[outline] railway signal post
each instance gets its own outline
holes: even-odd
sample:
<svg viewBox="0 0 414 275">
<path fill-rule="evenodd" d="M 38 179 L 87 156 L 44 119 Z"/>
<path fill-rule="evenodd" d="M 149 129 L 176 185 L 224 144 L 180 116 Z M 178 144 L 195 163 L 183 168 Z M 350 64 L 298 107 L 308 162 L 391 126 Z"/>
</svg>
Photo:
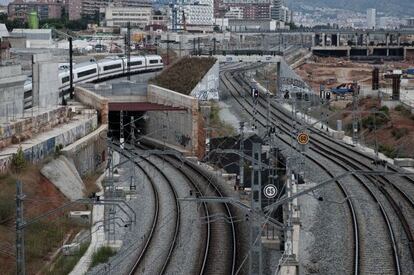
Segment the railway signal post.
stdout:
<svg viewBox="0 0 414 275">
<path fill-rule="evenodd" d="M 252 169 L 251 192 L 251 208 L 253 211 L 260 212 L 262 211 L 262 190 L 261 173 L 262 169 L 261 164 L 261 159 L 262 147 L 260 143 L 253 143 L 252 151 L 252 155 L 253 159 L 252 164 L 253 169 Z M 259 275 L 263 274 L 262 248 L 261 231 L 262 233 L 260 221 L 252 220 L 254 221 L 250 221 L 250 240 L 249 275 Z"/>
</svg>

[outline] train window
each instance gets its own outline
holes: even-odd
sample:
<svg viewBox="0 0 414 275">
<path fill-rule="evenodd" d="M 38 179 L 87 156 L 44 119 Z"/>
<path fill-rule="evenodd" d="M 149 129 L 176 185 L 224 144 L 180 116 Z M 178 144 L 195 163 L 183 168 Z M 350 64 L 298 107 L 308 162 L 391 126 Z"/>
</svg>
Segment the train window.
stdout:
<svg viewBox="0 0 414 275">
<path fill-rule="evenodd" d="M 78 78 L 90 75 L 96 73 L 96 68 L 92 68 L 94 69 L 91 69 L 81 72 L 77 74 Z"/>
<path fill-rule="evenodd" d="M 152 64 L 157 64 L 158 62 L 158 60 L 149 60 L 149 63 Z"/>
<path fill-rule="evenodd" d="M 104 71 L 110 70 L 114 69 L 121 68 L 122 65 L 120 64 L 113 64 L 115 65 L 110 65 L 104 66 Z"/>
<path fill-rule="evenodd" d="M 62 79 L 62 84 L 70 81 L 70 77 L 68 76 L 64 77 Z"/>
<path fill-rule="evenodd" d="M 142 65 L 142 61 L 134 61 L 132 62 L 128 62 L 128 65 L 131 66 L 135 66 Z"/>
</svg>

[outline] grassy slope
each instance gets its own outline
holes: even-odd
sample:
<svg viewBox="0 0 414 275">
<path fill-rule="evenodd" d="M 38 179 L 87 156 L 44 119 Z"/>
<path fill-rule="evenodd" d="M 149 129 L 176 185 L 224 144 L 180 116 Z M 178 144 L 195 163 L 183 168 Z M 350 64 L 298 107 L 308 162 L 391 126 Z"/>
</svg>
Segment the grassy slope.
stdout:
<svg viewBox="0 0 414 275">
<path fill-rule="evenodd" d="M 204 76 L 214 64 L 217 60 L 214 58 L 186 57 L 184 57 L 177 62 L 173 65 L 165 70 L 159 75 L 150 81 L 150 83 L 181 93 L 187 95 L 192 91 L 197 84 Z"/>
</svg>

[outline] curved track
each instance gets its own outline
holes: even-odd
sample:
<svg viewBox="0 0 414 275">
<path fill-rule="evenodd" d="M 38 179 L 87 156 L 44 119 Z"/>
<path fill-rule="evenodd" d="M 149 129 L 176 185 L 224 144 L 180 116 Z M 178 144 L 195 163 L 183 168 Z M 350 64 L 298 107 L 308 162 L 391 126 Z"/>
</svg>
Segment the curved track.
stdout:
<svg viewBox="0 0 414 275">
<path fill-rule="evenodd" d="M 233 218 L 234 214 L 229 205 L 225 204 L 212 204 L 202 203 L 203 207 L 202 215 L 205 220 L 205 229 L 203 235 L 203 249 L 194 274 L 236 274 L 237 247 L 236 230 Z M 138 153 L 145 149 L 141 144 L 140 147 L 126 146 L 128 152 L 134 155 L 133 160 L 135 164 L 139 167 L 150 180 L 156 199 L 156 205 L 160 204 L 159 199 L 159 191 L 150 174 L 143 165 L 144 162 L 167 182 L 174 196 L 176 203 L 175 220 L 176 222 L 173 237 L 169 240 L 168 253 L 161 255 L 162 259 L 162 266 L 156 274 L 168 274 L 168 267 L 175 251 L 180 227 L 180 208 L 177 194 L 175 190 L 174 185 L 162 169 L 149 157 L 144 157 Z M 177 170 L 186 180 L 188 185 L 197 193 L 201 195 L 212 196 L 223 196 L 222 192 L 209 175 L 201 171 L 195 164 L 168 156 L 163 156 L 162 160 L 166 162 Z M 129 274 L 143 274 L 142 266 L 146 264 L 145 260 L 154 242 L 161 223 L 158 207 L 156 207 L 155 215 L 153 221 L 150 233 L 146 240 L 143 248 L 137 256 L 130 270 Z M 227 221 L 216 219 L 221 216 L 225 216 Z M 126 151 L 119 150 L 120 153 L 127 157 Z"/>
<path fill-rule="evenodd" d="M 413 222 L 412 219 L 412 210 L 414 207 L 410 195 L 384 176 L 375 177 L 371 176 L 353 176 L 359 183 L 364 185 L 374 202 L 378 204 L 385 223 L 388 230 L 388 236 L 392 250 L 392 255 L 389 259 L 393 261 L 393 269 L 392 273 L 401 274 L 401 265 L 399 252 L 394 232 L 401 224 L 408 241 L 408 250 L 413 254 L 413 247 L 411 227 Z M 372 166 L 362 161 L 361 159 L 371 160 L 373 159 L 357 151 L 353 148 L 337 142 L 312 128 L 312 150 L 316 153 L 340 167 L 345 171 L 365 169 L 366 170 L 373 170 Z M 247 83 L 243 80 L 239 74 L 241 70 L 234 69 L 233 71 L 225 71 L 221 76 L 222 81 L 233 97 L 243 108 L 248 113 L 252 116 L 253 103 L 246 98 L 244 94 L 248 94 L 250 89 Z M 278 110 L 272 102 L 271 115 L 272 120 L 280 122 L 277 126 L 287 137 L 291 138 L 290 125 L 291 116 L 285 111 Z M 263 127 L 266 116 L 265 110 L 268 105 L 262 97 L 258 101 L 258 106 L 256 106 L 256 119 Z M 367 261 L 368 259 L 358 253 L 356 248 L 354 254 L 354 262 L 358 263 L 358 254 L 361 261 Z M 412 179 L 408 177 L 402 177 L 407 181 L 412 183 Z M 358 267 L 354 264 L 354 271 L 359 271 Z M 402 198 L 404 205 L 397 203 Z M 358 229 L 354 225 L 354 236 Z M 399 221 L 400 225 L 396 225 L 395 220 Z M 399 243 L 400 249 L 405 245 Z M 398 219 L 390 219 L 390 215 L 394 217 Z M 393 166 L 390 170 L 397 171 Z M 370 186 L 364 181 L 369 180 Z M 290 142 L 278 137 L 284 142 Z M 360 238 L 365 232 L 360 233 Z M 358 154 L 359 158 L 353 156 Z M 354 212 L 351 216 L 356 216 Z M 354 247 L 358 247 L 357 243 Z M 237 81 L 233 78 L 238 78 Z"/>
<path fill-rule="evenodd" d="M 234 220 L 234 214 L 229 205 L 225 203 L 221 204 L 214 203 L 212 204 L 203 203 L 206 215 L 206 224 L 208 228 L 207 236 L 205 244 L 205 252 L 202 263 L 199 269 L 199 274 L 235 274 L 236 270 L 237 250 L 236 230 Z M 194 164 L 186 160 L 172 156 L 164 156 L 162 159 L 174 167 L 185 177 L 192 188 L 202 196 L 214 196 L 223 197 L 222 191 L 210 176 L 203 172 Z M 227 221 L 215 218 L 214 220 L 210 217 L 219 217 L 224 215 Z M 141 147 L 148 150 L 148 147 Z"/>
<path fill-rule="evenodd" d="M 165 274 L 165 271 L 170 261 L 172 253 L 176 245 L 177 241 L 178 230 L 180 225 L 180 207 L 177 194 L 173 184 L 169 178 L 156 166 L 144 158 L 134 158 L 133 163 L 140 168 L 149 180 L 155 195 L 156 209 L 152 224 L 151 229 L 147 237 L 143 248 L 136 258 L 130 270 L 129 274 L 142 274 L 143 272 L 142 265 L 152 266 L 155 262 L 161 263 L 161 267 L 156 266 L 157 274 Z M 165 219 L 166 213 L 162 214 L 161 211 L 165 211 L 165 207 L 163 208 L 160 207 L 161 193 L 159 184 L 156 183 L 146 167 L 144 167 L 142 162 L 145 162 L 161 176 L 169 189 L 175 204 L 172 208 L 174 210 L 168 212 L 168 215 L 173 215 L 174 225 L 173 231 L 168 241 L 168 246 L 163 249 L 167 249 L 167 253 L 159 253 L 154 251 L 156 250 L 151 251 L 153 245 L 159 240 L 166 238 L 164 234 L 161 238 L 160 229 L 165 226 L 165 222 L 162 218 L 163 214 Z M 123 150 L 119 149 L 118 152 L 122 155 L 130 159 L 132 158 Z M 157 259 L 150 259 L 151 255 L 157 254 Z"/>
</svg>

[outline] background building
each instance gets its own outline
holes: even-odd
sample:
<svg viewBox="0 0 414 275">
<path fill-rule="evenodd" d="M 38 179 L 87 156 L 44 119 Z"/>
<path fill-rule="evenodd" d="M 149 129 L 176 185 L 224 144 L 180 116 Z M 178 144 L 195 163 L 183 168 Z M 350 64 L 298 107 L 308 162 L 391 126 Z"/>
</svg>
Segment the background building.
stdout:
<svg viewBox="0 0 414 275">
<path fill-rule="evenodd" d="M 375 29 L 376 27 L 376 9 L 372 9 L 372 8 L 367 10 L 367 28 L 370 29 Z"/>
<path fill-rule="evenodd" d="M 32 11 L 36 11 L 38 14 L 40 20 L 49 19 L 57 19 L 61 18 L 64 6 L 62 1 L 54 0 L 41 0 L 33 2 L 28 2 L 21 0 L 16 0 L 8 5 L 8 14 L 11 19 L 16 19 L 16 18 L 25 20 L 27 18 L 27 14 Z"/>
<path fill-rule="evenodd" d="M 89 18 L 98 20 L 100 11 L 102 9 L 110 6 L 119 7 L 151 7 L 152 3 L 151 0 L 68 0 L 69 20 L 76 20 L 82 18 Z"/>
<path fill-rule="evenodd" d="M 107 7 L 100 10 L 103 15 L 102 21 L 104 26 L 111 27 L 117 26 L 122 27 L 126 27 L 129 21 L 132 27 L 145 29 L 143 28 L 150 24 L 152 17 L 152 8 L 148 7 Z"/>
<path fill-rule="evenodd" d="M 173 29 L 173 25 L 174 17 L 176 16 L 177 29 L 186 30 L 192 32 L 204 32 L 213 30 L 214 16 L 213 0 L 202 0 L 198 1 L 192 0 L 185 0 L 182 4 L 171 7 L 169 12 L 170 16 L 170 20 L 169 29 Z"/>
<path fill-rule="evenodd" d="M 226 10 L 230 10 L 230 8 L 238 8 L 243 10 L 243 19 L 270 19 L 270 0 L 224 0 L 220 8 Z M 219 11 L 216 13 L 220 13 Z"/>
</svg>

